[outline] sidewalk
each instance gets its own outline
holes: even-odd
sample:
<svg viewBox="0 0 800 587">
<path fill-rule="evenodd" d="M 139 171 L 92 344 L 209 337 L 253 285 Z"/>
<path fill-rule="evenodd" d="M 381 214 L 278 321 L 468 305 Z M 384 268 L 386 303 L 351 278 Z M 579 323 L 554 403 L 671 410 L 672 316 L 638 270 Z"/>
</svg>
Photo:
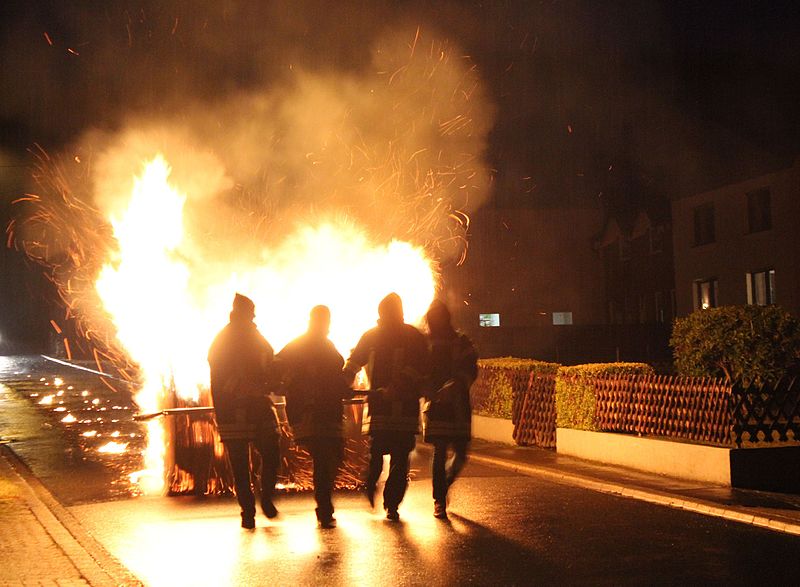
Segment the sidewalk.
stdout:
<svg viewBox="0 0 800 587">
<path fill-rule="evenodd" d="M 543 477 L 555 482 L 571 484 L 597 491 L 718 517 L 800 536 L 800 495 L 772 493 L 701 484 L 696 482 L 659 476 L 559 455 L 553 451 L 537 448 L 498 444 L 475 439 L 471 444 L 470 460 L 508 469 L 521 473 Z"/>
<path fill-rule="evenodd" d="M 42 585 L 68 587 L 83 585 L 103 586 L 136 585 L 142 584 L 105 551 L 53 497 L 7 447 L 0 444 L 0 526 L 3 530 L 0 534 L 0 586 Z"/>
</svg>

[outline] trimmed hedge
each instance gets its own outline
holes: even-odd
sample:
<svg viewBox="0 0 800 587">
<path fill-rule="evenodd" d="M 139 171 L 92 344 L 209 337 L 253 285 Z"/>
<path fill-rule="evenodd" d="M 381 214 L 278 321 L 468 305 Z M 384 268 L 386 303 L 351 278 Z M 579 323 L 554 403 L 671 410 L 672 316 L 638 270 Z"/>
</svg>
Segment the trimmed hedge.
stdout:
<svg viewBox="0 0 800 587">
<path fill-rule="evenodd" d="M 478 361 L 479 369 L 478 378 L 472 388 L 473 412 L 479 415 L 502 418 L 511 419 L 516 423 L 522 398 L 527 388 L 531 371 L 546 374 L 556 373 L 560 365 L 532 359 L 524 359 L 509 357 L 482 359 Z"/>
<path fill-rule="evenodd" d="M 697 311 L 685 317 L 675 320 L 670 344 L 673 348 L 676 368 L 681 375 L 700 377 L 721 377 L 732 383 L 746 385 L 752 383 L 775 382 L 797 366 L 800 355 L 800 322 L 790 314 L 778 306 L 748 306 L 726 306 Z"/>
<path fill-rule="evenodd" d="M 652 366 L 642 363 L 621 363 L 600 363 L 571 366 L 563 366 L 558 369 L 555 392 L 556 396 L 556 419 L 557 427 L 594 431 L 599 429 L 595 423 L 595 414 L 596 400 L 593 379 L 599 376 L 623 374 L 655 374 Z"/>
</svg>

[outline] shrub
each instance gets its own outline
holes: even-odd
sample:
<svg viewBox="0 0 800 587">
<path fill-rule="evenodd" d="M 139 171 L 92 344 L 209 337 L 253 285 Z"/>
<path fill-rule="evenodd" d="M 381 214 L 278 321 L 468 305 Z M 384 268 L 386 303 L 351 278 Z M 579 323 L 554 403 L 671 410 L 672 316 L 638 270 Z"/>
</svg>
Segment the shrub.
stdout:
<svg viewBox="0 0 800 587">
<path fill-rule="evenodd" d="M 728 382 L 746 385 L 753 383 L 774 382 L 796 365 L 800 356 L 800 323 L 786 311 L 777 306 L 748 306 L 727 306 L 697 311 L 686 317 L 675 319 L 670 343 L 672 347 L 677 371 L 682 375 L 689 376 L 725 378 Z"/>
<path fill-rule="evenodd" d="M 621 363 L 602 363 L 571 366 L 562 366 L 558 371 L 556 382 L 556 418 L 558 427 L 586 430 L 598 430 L 595 421 L 596 396 L 593 382 L 594 378 L 604 375 L 629 374 L 654 374 L 654 369 L 649 365 L 642 363 Z"/>
<path fill-rule="evenodd" d="M 531 372 L 537 372 L 543 374 L 555 374 L 559 366 L 555 363 L 549 363 L 532 359 L 524 359 L 508 357 L 479 360 L 479 374 L 476 382 L 472 389 L 473 412 L 480 415 L 516 420 L 520 400 L 526 389 Z"/>
</svg>

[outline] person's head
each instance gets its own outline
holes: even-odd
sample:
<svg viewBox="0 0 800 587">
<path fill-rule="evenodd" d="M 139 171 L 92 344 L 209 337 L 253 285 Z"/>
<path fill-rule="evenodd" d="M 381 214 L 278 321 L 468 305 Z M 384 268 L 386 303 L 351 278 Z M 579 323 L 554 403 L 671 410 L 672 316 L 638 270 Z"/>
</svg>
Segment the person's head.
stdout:
<svg viewBox="0 0 800 587">
<path fill-rule="evenodd" d="M 311 309 L 308 329 L 308 333 L 314 336 L 323 337 L 321 338 L 327 337 L 330 328 L 331 314 L 329 308 L 324 305 L 317 305 Z"/>
<path fill-rule="evenodd" d="M 439 300 L 434 300 L 431 304 L 426 314 L 426 320 L 430 333 L 434 335 L 444 334 L 452 331 L 451 315 L 445 303 Z"/>
<path fill-rule="evenodd" d="M 230 318 L 231 322 L 251 322 L 255 317 L 255 305 L 253 301 L 247 297 L 236 292 L 233 302 L 232 310 L 230 314 Z"/>
<path fill-rule="evenodd" d="M 378 307 L 379 320 L 381 324 L 388 325 L 392 324 L 403 323 L 404 319 L 402 300 L 397 293 L 392 292 L 382 299 Z"/>
</svg>

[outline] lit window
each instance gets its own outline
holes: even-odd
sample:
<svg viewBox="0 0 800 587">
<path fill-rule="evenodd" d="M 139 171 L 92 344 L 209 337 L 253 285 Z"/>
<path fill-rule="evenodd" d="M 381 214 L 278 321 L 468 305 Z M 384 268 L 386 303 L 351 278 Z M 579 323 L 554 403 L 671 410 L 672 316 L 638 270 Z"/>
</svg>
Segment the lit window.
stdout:
<svg viewBox="0 0 800 587">
<path fill-rule="evenodd" d="M 500 317 L 499 313 L 487 313 L 485 314 L 479 314 L 479 325 L 482 327 L 500 327 Z"/>
<path fill-rule="evenodd" d="M 573 324 L 572 312 L 553 312 L 552 320 L 554 325 L 569 325 Z"/>
<path fill-rule="evenodd" d="M 718 306 L 717 305 L 718 284 L 717 279 L 708 279 L 704 280 L 699 280 L 694 282 L 694 305 L 695 309 L 706 309 Z"/>
<path fill-rule="evenodd" d="M 750 233 L 763 231 L 771 229 L 772 225 L 771 220 L 771 195 L 768 187 L 747 193 L 748 227 Z"/>
<path fill-rule="evenodd" d="M 775 304 L 775 269 L 770 269 L 762 271 L 750 273 L 746 274 L 747 292 L 747 298 L 748 304 L 761 305 Z"/>
</svg>

